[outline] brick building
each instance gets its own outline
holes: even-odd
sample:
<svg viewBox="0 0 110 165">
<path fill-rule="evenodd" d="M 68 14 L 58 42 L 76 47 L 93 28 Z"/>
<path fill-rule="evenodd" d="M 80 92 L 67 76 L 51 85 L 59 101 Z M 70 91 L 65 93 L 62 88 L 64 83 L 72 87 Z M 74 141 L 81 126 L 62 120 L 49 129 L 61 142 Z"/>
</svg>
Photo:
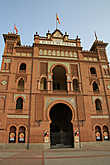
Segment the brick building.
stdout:
<svg viewBox="0 0 110 165">
<path fill-rule="evenodd" d="M 74 147 L 74 144 L 78 142 L 89 142 L 109 140 L 110 124 L 110 80 L 109 65 L 105 49 L 108 44 L 98 40 L 97 37 L 89 51 L 84 51 L 81 46 L 80 38 L 77 35 L 76 39 L 70 39 L 67 33 L 63 34 L 60 30 L 56 29 L 53 33 L 48 32 L 45 37 L 39 36 L 37 32 L 34 36 L 34 41 L 33 46 L 25 46 L 21 45 L 20 35 L 11 33 L 3 34 L 5 45 L 2 61 L 0 76 L 0 143 L 48 143 L 50 147 Z"/>
</svg>

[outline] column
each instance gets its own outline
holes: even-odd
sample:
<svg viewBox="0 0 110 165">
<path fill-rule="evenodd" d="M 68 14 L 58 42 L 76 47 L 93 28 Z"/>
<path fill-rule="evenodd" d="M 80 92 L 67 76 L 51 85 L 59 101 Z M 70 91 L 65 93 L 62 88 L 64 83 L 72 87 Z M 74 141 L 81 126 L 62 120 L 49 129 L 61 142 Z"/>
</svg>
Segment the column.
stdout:
<svg viewBox="0 0 110 165">
<path fill-rule="evenodd" d="M 73 82 L 71 80 L 71 91 L 73 91 Z"/>
<path fill-rule="evenodd" d="M 48 91 L 52 90 L 51 89 L 51 81 L 49 79 L 48 84 Z"/>
<path fill-rule="evenodd" d="M 67 81 L 67 89 L 69 93 L 71 90 L 71 82 L 69 81 Z"/>
<path fill-rule="evenodd" d="M 37 81 L 38 85 L 38 90 L 40 90 L 40 80 Z"/>
<path fill-rule="evenodd" d="M 69 74 L 67 74 L 67 89 L 69 93 L 71 90 L 71 75 Z"/>
<path fill-rule="evenodd" d="M 52 78 L 52 74 L 54 73 L 48 73 L 48 91 L 52 91 L 53 89 L 52 82 L 53 82 Z"/>
</svg>

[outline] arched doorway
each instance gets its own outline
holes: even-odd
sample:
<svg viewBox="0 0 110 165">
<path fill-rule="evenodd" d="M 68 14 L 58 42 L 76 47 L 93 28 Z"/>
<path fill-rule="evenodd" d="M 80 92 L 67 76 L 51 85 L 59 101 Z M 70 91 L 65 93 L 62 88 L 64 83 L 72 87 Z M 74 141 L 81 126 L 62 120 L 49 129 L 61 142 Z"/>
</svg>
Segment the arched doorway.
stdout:
<svg viewBox="0 0 110 165">
<path fill-rule="evenodd" d="M 59 103 L 55 105 L 51 108 L 50 112 L 49 116 L 50 115 L 51 122 L 50 127 L 50 142 L 51 148 L 56 148 L 69 147 L 73 147 L 74 143 L 73 134 L 73 124 L 71 123 L 72 117 L 72 112 L 70 108 L 65 104 L 61 103 Z"/>
<path fill-rule="evenodd" d="M 9 143 L 16 143 L 16 127 L 15 126 L 11 126 L 10 128 L 9 137 Z"/>
<path fill-rule="evenodd" d="M 53 90 L 67 90 L 67 79 L 66 72 L 64 67 L 57 65 L 59 66 L 57 66 L 52 70 L 53 74 Z"/>
<path fill-rule="evenodd" d="M 18 142 L 21 143 L 25 143 L 25 130 L 26 130 L 24 126 L 21 126 L 19 129 L 18 138 Z"/>
<path fill-rule="evenodd" d="M 96 126 L 95 129 L 96 142 L 97 141 L 102 141 L 102 135 L 100 126 Z"/>
<path fill-rule="evenodd" d="M 104 125 L 103 128 L 103 136 L 104 140 L 109 140 L 109 132 L 108 127 Z"/>
</svg>

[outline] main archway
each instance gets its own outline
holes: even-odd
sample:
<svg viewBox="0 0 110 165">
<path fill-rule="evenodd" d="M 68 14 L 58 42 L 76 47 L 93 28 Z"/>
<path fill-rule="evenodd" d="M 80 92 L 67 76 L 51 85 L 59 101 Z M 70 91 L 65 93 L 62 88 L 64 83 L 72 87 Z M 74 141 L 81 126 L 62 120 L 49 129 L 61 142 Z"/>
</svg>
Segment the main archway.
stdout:
<svg viewBox="0 0 110 165">
<path fill-rule="evenodd" d="M 73 124 L 71 123 L 72 117 L 72 112 L 70 108 L 65 104 L 61 103 L 58 103 L 52 107 L 49 114 L 50 116 L 51 121 L 50 128 L 50 142 L 51 148 L 58 148 L 73 147 L 74 143 L 73 134 Z"/>
<path fill-rule="evenodd" d="M 53 74 L 53 90 L 67 90 L 67 79 L 66 72 L 65 68 L 59 65 L 58 66 L 54 66 L 56 67 L 52 70 Z"/>
</svg>

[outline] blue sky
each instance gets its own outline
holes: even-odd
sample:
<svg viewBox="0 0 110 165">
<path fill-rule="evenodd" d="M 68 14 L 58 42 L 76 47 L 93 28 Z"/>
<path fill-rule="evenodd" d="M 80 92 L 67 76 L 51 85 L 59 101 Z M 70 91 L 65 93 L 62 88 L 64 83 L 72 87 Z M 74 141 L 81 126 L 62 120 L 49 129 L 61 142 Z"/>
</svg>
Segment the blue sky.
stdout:
<svg viewBox="0 0 110 165">
<path fill-rule="evenodd" d="M 70 38 L 76 38 L 77 34 L 79 36 L 81 40 L 81 44 L 84 50 L 89 50 L 93 43 L 95 39 L 94 35 L 94 31 L 96 31 L 99 40 L 102 40 L 110 44 L 110 22 L 109 18 L 110 14 L 110 0 L 0 0 L 0 60 L 1 62 L 1 57 L 3 53 L 4 46 L 4 42 L 2 34 L 7 33 L 14 30 L 13 29 L 15 23 L 17 27 L 20 35 L 21 35 L 21 41 L 23 45 L 32 45 L 33 41 L 33 37 L 36 32 L 37 32 L 44 37 L 49 29 L 51 33 L 52 32 L 54 31 L 56 27 L 56 14 L 57 12 L 61 23 L 58 27 L 63 33 L 68 32 Z M 109 61 L 110 61 L 110 45 L 108 45 L 106 51 L 107 49 L 107 53 Z"/>
</svg>

